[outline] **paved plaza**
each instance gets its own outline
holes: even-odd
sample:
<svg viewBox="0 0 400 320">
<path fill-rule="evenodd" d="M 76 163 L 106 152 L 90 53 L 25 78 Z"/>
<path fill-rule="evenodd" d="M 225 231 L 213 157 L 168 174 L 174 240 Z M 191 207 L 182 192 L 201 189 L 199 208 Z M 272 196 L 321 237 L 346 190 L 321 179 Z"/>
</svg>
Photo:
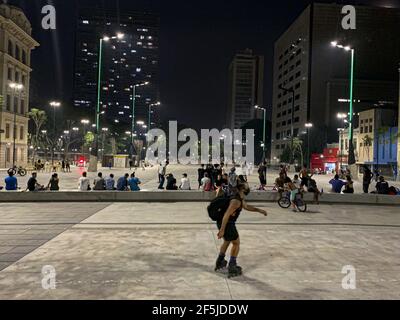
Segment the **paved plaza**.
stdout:
<svg viewBox="0 0 400 320">
<path fill-rule="evenodd" d="M 213 268 L 220 242 L 216 237 L 217 230 L 206 214 L 206 203 L 54 203 L 50 204 L 28 203 L 2 203 L 0 209 L 0 299 L 400 299 L 400 215 L 397 207 L 353 206 L 329 205 L 311 206 L 309 213 L 301 214 L 278 208 L 275 204 L 258 204 L 270 212 L 268 217 L 246 212 L 240 218 L 239 228 L 242 245 L 239 262 L 244 269 L 244 276 L 228 280 L 225 274 L 214 273 Z M 343 290 L 342 285 L 342 267 L 350 264 L 356 269 L 356 290 Z M 56 290 L 42 289 L 42 268 L 48 264 L 56 269 Z"/>
</svg>

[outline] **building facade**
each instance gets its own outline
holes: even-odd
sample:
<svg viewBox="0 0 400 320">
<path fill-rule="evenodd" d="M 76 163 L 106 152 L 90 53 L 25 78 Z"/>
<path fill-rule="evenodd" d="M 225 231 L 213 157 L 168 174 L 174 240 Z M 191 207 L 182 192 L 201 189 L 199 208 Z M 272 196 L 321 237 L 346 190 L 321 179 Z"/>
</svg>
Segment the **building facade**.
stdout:
<svg viewBox="0 0 400 320">
<path fill-rule="evenodd" d="M 124 34 L 123 39 L 112 39 L 103 43 L 102 58 L 101 107 L 101 121 L 104 119 L 127 124 L 131 122 L 132 114 L 132 108 L 133 86 L 149 81 L 149 85 L 137 88 L 136 97 L 135 120 L 147 122 L 149 105 L 159 101 L 159 16 L 150 13 L 140 12 L 119 12 L 105 9 L 79 8 L 77 13 L 76 26 L 74 81 L 74 94 L 73 103 L 75 107 L 85 109 L 93 113 L 97 104 L 97 98 L 99 47 L 100 38 L 114 36 L 118 33 Z"/>
<path fill-rule="evenodd" d="M 2 104 L 0 110 L 0 168 L 8 168 L 12 167 L 14 159 L 16 165 L 25 165 L 28 161 L 27 157 L 28 153 L 28 124 L 29 120 L 28 116 L 30 75 L 31 71 L 31 50 L 40 45 L 31 37 L 32 29 L 30 23 L 21 9 L 13 6 L 2 4 L 0 7 L 0 94 L 2 98 Z M 22 90 L 16 90 L 10 87 L 11 83 L 23 85 Z"/>
<path fill-rule="evenodd" d="M 259 55 L 254 55 L 252 51 L 248 49 L 246 50 L 235 55 L 235 56 L 229 67 L 229 91 L 227 117 L 227 127 L 231 129 L 239 129 L 244 125 L 253 119 L 262 117 L 261 112 L 255 109 L 255 105 L 263 106 L 264 67 L 264 57 Z"/>
<path fill-rule="evenodd" d="M 400 28 L 400 10 L 378 7 L 356 6 L 357 18 L 357 30 L 345 30 L 340 26 L 344 16 L 341 12 L 343 6 L 336 4 L 319 4 L 315 3 L 307 7 L 304 11 L 275 43 L 274 66 L 271 161 L 279 161 L 280 156 L 291 140 L 291 130 L 293 125 L 294 136 L 300 137 L 306 123 L 312 123 L 313 127 L 310 131 L 310 149 L 312 153 L 321 153 L 326 144 L 337 142 L 337 129 L 342 126 L 336 115 L 349 110 L 349 95 L 350 53 L 331 46 L 332 40 L 355 48 L 354 112 L 357 113 L 371 107 L 372 104 L 396 104 L 397 96 L 397 67 L 400 60 L 400 39 L 395 35 Z M 282 86 L 290 91 L 282 91 Z"/>
</svg>

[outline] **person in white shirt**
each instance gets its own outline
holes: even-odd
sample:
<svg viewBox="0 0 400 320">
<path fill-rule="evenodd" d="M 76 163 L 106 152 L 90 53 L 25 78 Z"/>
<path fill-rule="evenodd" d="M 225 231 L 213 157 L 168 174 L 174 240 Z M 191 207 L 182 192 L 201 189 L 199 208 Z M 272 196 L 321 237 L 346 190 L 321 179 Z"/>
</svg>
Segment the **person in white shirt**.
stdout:
<svg viewBox="0 0 400 320">
<path fill-rule="evenodd" d="M 81 178 L 80 176 L 78 183 L 80 192 L 81 191 L 89 191 L 90 189 L 90 180 L 87 176 L 87 173 L 85 172 L 84 171 Z"/>
<path fill-rule="evenodd" d="M 188 176 L 185 172 L 185 174 L 183 174 L 183 179 L 182 177 L 181 182 L 180 189 L 183 190 L 191 190 L 190 181 L 188 178 Z"/>
<path fill-rule="evenodd" d="M 201 181 L 201 189 L 204 191 L 212 191 L 212 187 L 211 180 L 208 176 L 208 173 L 205 173 L 204 176 Z"/>
</svg>

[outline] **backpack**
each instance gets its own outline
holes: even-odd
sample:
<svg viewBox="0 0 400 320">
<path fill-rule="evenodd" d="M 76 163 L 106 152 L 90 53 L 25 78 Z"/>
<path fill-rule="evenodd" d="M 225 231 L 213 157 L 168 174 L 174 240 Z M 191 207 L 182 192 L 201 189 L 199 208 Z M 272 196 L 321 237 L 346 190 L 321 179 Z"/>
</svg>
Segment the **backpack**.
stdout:
<svg viewBox="0 0 400 320">
<path fill-rule="evenodd" d="M 207 209 L 208 211 L 209 217 L 214 221 L 222 221 L 224 215 L 228 209 L 230 205 L 231 197 L 221 196 L 213 200 L 209 205 Z"/>
</svg>

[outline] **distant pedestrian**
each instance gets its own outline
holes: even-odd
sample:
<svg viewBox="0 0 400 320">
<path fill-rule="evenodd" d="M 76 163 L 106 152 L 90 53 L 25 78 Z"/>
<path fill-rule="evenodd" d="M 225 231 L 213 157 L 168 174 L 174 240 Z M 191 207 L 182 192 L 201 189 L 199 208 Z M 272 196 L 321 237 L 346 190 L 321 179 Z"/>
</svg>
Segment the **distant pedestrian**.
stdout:
<svg viewBox="0 0 400 320">
<path fill-rule="evenodd" d="M 81 177 L 79 178 L 78 183 L 79 190 L 84 192 L 86 191 L 90 191 L 91 189 L 90 184 L 90 180 L 87 176 L 87 172 L 83 172 Z"/>
<path fill-rule="evenodd" d="M 166 175 L 167 165 L 168 167 L 169 163 L 170 162 L 166 161 L 165 164 L 160 163 L 160 166 L 158 171 L 159 179 L 159 185 L 158 189 L 162 190 L 163 188 L 164 190 L 164 186 Z"/>
<path fill-rule="evenodd" d="M 94 186 L 93 190 L 98 191 L 104 191 L 105 189 L 105 180 L 101 172 L 100 173 L 99 171 L 98 176 L 94 181 Z"/>
<path fill-rule="evenodd" d="M 65 172 L 66 167 L 66 163 L 65 160 L 62 160 L 61 164 L 62 170 L 62 172 Z"/>
<path fill-rule="evenodd" d="M 369 187 L 371 183 L 372 179 L 372 173 L 368 166 L 366 165 L 364 165 L 363 168 L 363 189 L 364 193 L 369 193 Z"/>
<path fill-rule="evenodd" d="M 205 171 L 204 176 L 201 181 L 201 189 L 204 191 L 208 192 L 213 190 L 212 185 L 211 179 L 209 177 L 207 171 L 206 173 Z"/>
<path fill-rule="evenodd" d="M 69 173 L 71 172 L 70 163 L 68 159 L 66 162 L 66 172 Z"/>
<path fill-rule="evenodd" d="M 202 188 L 201 187 L 201 182 L 204 177 L 205 171 L 204 164 L 202 164 L 200 168 L 198 170 L 198 189 Z"/>
<path fill-rule="evenodd" d="M 113 191 L 117 188 L 115 188 L 115 184 L 114 175 L 112 174 L 111 173 L 109 177 L 105 179 L 106 190 L 109 191 Z"/>
<path fill-rule="evenodd" d="M 130 171 L 131 171 L 134 165 L 134 161 L 131 159 L 129 161 L 129 167 Z"/>
<path fill-rule="evenodd" d="M 117 190 L 120 191 L 128 191 L 128 182 L 129 174 L 125 174 L 124 176 L 119 178 L 117 182 Z"/>
<path fill-rule="evenodd" d="M 128 181 L 129 186 L 131 191 L 132 191 L 136 192 L 141 190 L 139 186 L 141 183 L 141 182 L 135 175 L 135 173 L 132 173 L 130 179 Z"/>
<path fill-rule="evenodd" d="M 258 170 L 259 179 L 260 185 L 259 190 L 265 190 L 265 189 L 267 182 L 266 176 L 267 172 L 267 168 L 266 163 L 265 161 L 261 163 Z"/>
<path fill-rule="evenodd" d="M 18 183 L 17 179 L 14 175 L 14 174 L 13 170 L 9 170 L 8 172 L 8 176 L 9 177 L 5 178 L 5 189 L 8 191 L 16 191 L 18 188 Z"/>
<path fill-rule="evenodd" d="M 59 185 L 59 178 L 57 173 L 54 173 L 51 177 L 51 178 L 47 186 L 47 189 L 51 191 L 58 191 L 60 190 Z"/>
</svg>

